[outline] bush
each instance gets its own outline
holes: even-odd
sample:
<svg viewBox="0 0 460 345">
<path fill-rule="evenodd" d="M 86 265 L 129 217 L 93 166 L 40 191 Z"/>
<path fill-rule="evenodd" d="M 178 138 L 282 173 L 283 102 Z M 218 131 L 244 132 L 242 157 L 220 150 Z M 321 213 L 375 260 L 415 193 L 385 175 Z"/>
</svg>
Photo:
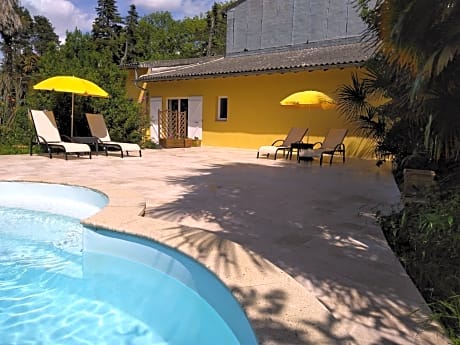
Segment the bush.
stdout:
<svg viewBox="0 0 460 345">
<path fill-rule="evenodd" d="M 27 153 L 29 144 L 30 138 L 33 132 L 30 126 L 29 120 L 27 116 L 27 109 L 19 109 L 12 126 L 4 126 L 0 125 L 0 154 L 12 154 Z"/>
<path fill-rule="evenodd" d="M 441 193 L 435 193 L 427 198 L 426 202 L 406 204 L 402 211 L 396 212 L 388 216 L 380 216 L 380 223 L 388 242 L 425 299 L 430 304 L 435 316 L 444 326 L 455 344 L 460 344 L 460 213 L 460 197 L 458 187 L 453 187 Z"/>
</svg>

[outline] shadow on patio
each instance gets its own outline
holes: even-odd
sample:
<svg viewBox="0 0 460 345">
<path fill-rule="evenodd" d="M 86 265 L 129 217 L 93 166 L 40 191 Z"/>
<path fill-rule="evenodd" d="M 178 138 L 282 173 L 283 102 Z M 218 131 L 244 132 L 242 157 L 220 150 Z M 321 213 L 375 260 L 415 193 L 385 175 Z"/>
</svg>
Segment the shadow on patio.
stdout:
<svg viewBox="0 0 460 345">
<path fill-rule="evenodd" d="M 203 256 L 217 249 L 219 254 L 214 259 L 221 270 L 238 270 L 240 258 L 233 255 L 225 240 L 231 240 L 262 256 L 287 272 L 318 298 L 332 314 L 330 319 L 310 325 L 324 334 L 335 344 L 436 344 L 436 337 L 430 332 L 434 329 L 426 322 L 427 310 L 418 292 L 389 248 L 373 215 L 379 209 L 388 207 L 398 193 L 391 176 L 375 167 L 375 163 L 354 160 L 350 163 L 323 167 L 315 165 L 300 166 L 287 162 L 274 166 L 239 163 L 215 166 L 197 171 L 195 176 L 169 178 L 168 183 L 182 186 L 189 191 L 176 201 L 146 210 L 146 216 L 171 221 L 183 225 L 179 236 L 184 245 L 195 246 Z M 263 331 L 271 339 L 261 339 L 263 344 L 309 344 L 308 334 L 297 332 L 294 326 L 291 339 L 277 339 L 277 323 L 270 319 L 270 315 L 282 315 L 284 306 L 284 292 L 281 286 L 258 296 L 253 290 L 232 290 L 246 306 L 257 304 L 261 315 L 267 316 L 253 324 L 254 328 Z M 263 268 L 265 263 L 252 255 L 252 264 Z M 303 322 L 307 325 L 312 322 L 307 308 Z M 193 231 L 196 223 L 202 224 L 205 232 Z M 218 232 L 220 239 L 212 236 L 210 232 Z"/>
</svg>

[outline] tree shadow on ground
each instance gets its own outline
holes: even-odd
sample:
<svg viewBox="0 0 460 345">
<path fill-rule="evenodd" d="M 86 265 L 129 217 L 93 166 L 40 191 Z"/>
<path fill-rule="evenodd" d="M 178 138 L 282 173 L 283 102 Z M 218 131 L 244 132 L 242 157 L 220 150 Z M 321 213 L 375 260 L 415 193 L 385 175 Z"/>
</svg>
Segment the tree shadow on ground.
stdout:
<svg viewBox="0 0 460 345">
<path fill-rule="evenodd" d="M 252 325 L 258 335 L 260 344 L 269 345 L 273 344 L 282 345 L 289 345 L 300 344 L 309 345 L 318 344 L 317 340 L 313 339 L 305 328 L 298 325 L 289 325 L 289 327 L 282 323 L 274 319 L 273 315 L 282 315 L 285 311 L 286 293 L 281 286 L 279 289 L 273 289 L 261 294 L 255 289 L 248 289 L 244 291 L 238 288 L 232 288 L 232 292 L 239 300 L 244 308 L 256 308 L 258 315 L 265 315 L 261 317 L 252 318 Z M 334 333 L 337 321 L 331 315 L 326 322 L 312 324 L 306 316 L 300 323 L 315 328 L 316 333 L 321 333 L 324 339 L 329 339 L 331 344 L 349 344 L 354 339 L 347 335 L 341 336 Z M 316 334 L 315 338 L 319 337 Z"/>
<path fill-rule="evenodd" d="M 234 256 L 226 240 L 234 241 L 267 259 L 287 272 L 314 294 L 330 311 L 334 317 L 323 324 L 312 325 L 330 338 L 333 344 L 422 344 L 418 334 L 426 328 L 426 307 L 389 248 L 380 229 L 372 216 L 380 206 L 387 206 L 389 179 L 369 170 L 378 168 L 371 161 L 369 165 L 354 167 L 350 164 L 329 166 L 281 164 L 277 166 L 235 163 L 196 170 L 196 175 L 172 178 L 167 183 L 182 186 L 188 191 L 175 201 L 146 210 L 146 216 L 172 221 L 185 226 L 181 235 L 185 245 L 197 247 L 204 257 L 217 248 L 219 253 L 215 259 L 224 270 L 238 270 L 241 258 Z M 254 292 L 239 295 L 243 305 L 249 305 L 265 299 L 271 307 L 260 312 L 267 314 L 267 319 L 253 320 L 253 325 L 258 334 L 268 335 L 260 343 L 267 344 L 308 344 L 308 334 L 301 334 L 294 324 L 289 330 L 290 339 L 279 339 L 280 329 L 287 327 L 270 320 L 270 315 L 283 315 L 283 286 L 260 297 Z M 253 264 L 263 267 L 264 263 L 249 252 Z M 194 231 L 193 227 L 198 221 L 207 232 Z M 223 240 L 209 235 L 215 231 Z M 430 340 L 423 340 L 423 344 L 436 344 Z M 309 317 L 305 315 L 305 325 L 309 325 Z M 234 290 L 235 295 L 244 293 Z"/>
</svg>

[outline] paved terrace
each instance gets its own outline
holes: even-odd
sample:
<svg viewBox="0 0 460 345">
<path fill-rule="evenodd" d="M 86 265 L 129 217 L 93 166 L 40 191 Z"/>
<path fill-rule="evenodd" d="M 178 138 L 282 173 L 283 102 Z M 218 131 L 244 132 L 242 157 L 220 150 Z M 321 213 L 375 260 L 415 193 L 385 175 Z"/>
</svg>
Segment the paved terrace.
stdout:
<svg viewBox="0 0 460 345">
<path fill-rule="evenodd" d="M 66 162 L 61 155 L 52 159 L 36 155 L 0 156 L 0 179 L 46 181 L 90 186 L 103 191 L 111 197 L 110 205 L 99 214 L 89 219 L 88 223 L 150 237 L 179 249 L 199 260 L 221 277 L 245 308 L 261 344 L 365 344 L 370 345 L 401 344 L 448 344 L 447 340 L 427 320 L 427 311 L 422 298 L 388 246 L 374 216 L 377 211 L 389 209 L 399 201 L 399 192 L 391 176 L 388 166 L 377 168 L 372 161 L 349 159 L 346 163 L 320 167 L 318 163 L 298 165 L 295 161 L 257 159 L 255 150 L 205 148 L 144 150 L 143 157 L 94 156 L 92 160 L 85 158 L 70 158 Z M 139 217 L 145 206 L 145 217 Z"/>
</svg>

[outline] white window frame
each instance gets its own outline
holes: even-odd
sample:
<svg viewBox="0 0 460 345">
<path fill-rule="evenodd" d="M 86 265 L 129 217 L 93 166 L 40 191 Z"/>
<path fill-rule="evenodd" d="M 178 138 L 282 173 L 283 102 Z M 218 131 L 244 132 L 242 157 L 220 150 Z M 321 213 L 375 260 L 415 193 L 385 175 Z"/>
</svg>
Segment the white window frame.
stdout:
<svg viewBox="0 0 460 345">
<path fill-rule="evenodd" d="M 226 121 L 228 120 L 229 108 L 228 96 L 218 96 L 218 103 L 216 120 L 219 121 Z M 226 117 L 221 117 L 221 101 L 222 99 L 226 99 L 227 101 L 227 108 Z"/>
</svg>

